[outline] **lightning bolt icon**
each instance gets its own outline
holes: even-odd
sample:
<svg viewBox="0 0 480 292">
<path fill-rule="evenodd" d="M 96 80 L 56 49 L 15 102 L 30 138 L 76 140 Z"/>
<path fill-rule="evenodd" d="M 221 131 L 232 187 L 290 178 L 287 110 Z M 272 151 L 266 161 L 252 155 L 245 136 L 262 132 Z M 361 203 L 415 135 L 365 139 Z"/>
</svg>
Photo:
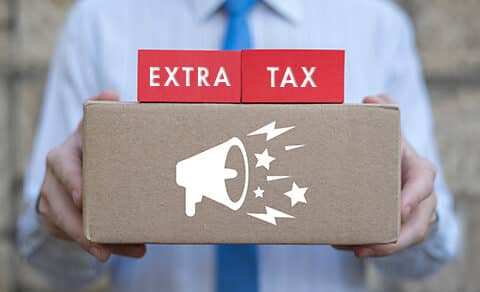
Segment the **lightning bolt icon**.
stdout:
<svg viewBox="0 0 480 292">
<path fill-rule="evenodd" d="M 252 136 L 257 135 L 266 134 L 266 141 L 268 141 L 278 136 L 283 134 L 288 131 L 294 128 L 294 126 L 281 128 L 276 128 L 276 121 L 274 121 L 270 123 L 248 134 L 247 136 Z"/>
<path fill-rule="evenodd" d="M 275 209 L 265 206 L 266 213 L 247 213 L 247 216 L 248 215 L 271 224 L 273 225 L 277 225 L 276 218 L 295 218 L 295 217 Z"/>
</svg>

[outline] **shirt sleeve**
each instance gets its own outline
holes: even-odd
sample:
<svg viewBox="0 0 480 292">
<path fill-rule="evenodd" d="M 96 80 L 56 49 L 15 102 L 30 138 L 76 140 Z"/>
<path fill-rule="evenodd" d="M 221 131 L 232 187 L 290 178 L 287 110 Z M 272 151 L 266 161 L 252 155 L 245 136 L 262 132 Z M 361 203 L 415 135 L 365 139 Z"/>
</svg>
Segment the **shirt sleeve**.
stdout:
<svg viewBox="0 0 480 292">
<path fill-rule="evenodd" d="M 438 198 L 437 211 L 438 219 L 425 242 L 389 257 L 373 259 L 374 264 L 387 276 L 398 278 L 419 278 L 430 274 L 438 270 L 450 259 L 457 254 L 459 243 L 459 225 L 454 209 L 452 196 L 445 182 L 442 169 L 439 161 L 434 134 L 431 107 L 424 80 L 415 44 L 415 38 L 412 25 L 406 15 L 400 11 L 392 19 L 397 20 L 388 33 L 393 44 L 390 55 L 386 61 L 386 89 L 385 93 L 397 99 L 400 108 L 402 129 L 405 137 L 413 146 L 419 154 L 433 162 L 437 168 L 437 175 L 434 184 L 434 188 Z"/>
<path fill-rule="evenodd" d="M 88 279 L 94 279 L 101 268 L 92 257 L 83 252 L 76 243 L 68 243 L 50 237 L 40 224 L 41 217 L 36 215 L 35 206 L 45 172 L 45 162 L 47 153 L 55 147 L 61 144 L 76 128 L 82 117 L 83 102 L 89 97 L 99 92 L 96 70 L 94 32 L 91 21 L 91 14 L 84 3 L 89 1 L 78 1 L 68 15 L 65 25 L 57 44 L 51 63 L 31 159 L 26 172 L 24 190 L 24 205 L 17 225 L 18 229 L 17 239 L 20 251 L 23 257 L 53 284 L 66 284 L 70 286 L 83 283 Z"/>
</svg>

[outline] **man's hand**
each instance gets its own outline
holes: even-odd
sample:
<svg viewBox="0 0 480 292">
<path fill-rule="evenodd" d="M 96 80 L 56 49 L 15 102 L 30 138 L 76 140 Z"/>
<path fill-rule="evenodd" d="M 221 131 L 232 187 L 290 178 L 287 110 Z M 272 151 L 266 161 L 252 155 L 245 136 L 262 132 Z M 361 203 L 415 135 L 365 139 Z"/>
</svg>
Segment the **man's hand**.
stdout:
<svg viewBox="0 0 480 292">
<path fill-rule="evenodd" d="M 82 213 L 82 148 L 83 142 L 81 122 L 77 129 L 63 144 L 52 150 L 47 154 L 46 170 L 41 189 L 38 205 L 38 209 L 44 218 L 48 232 L 52 235 L 58 238 L 78 242 L 83 248 L 102 262 L 107 261 L 111 254 L 115 254 L 138 258 L 143 256 L 146 252 L 146 248 L 144 244 L 130 245 L 114 245 L 94 244 L 89 242 L 85 237 L 83 232 Z M 91 100 L 108 100 L 113 101 L 118 99 L 117 94 L 105 92 Z"/>
<path fill-rule="evenodd" d="M 357 257 L 381 257 L 390 255 L 420 243 L 426 240 L 429 234 L 430 228 L 436 220 L 436 207 L 437 201 L 434 189 L 434 182 L 436 170 L 432 162 L 418 155 L 411 145 L 404 139 L 402 140 L 401 161 L 401 226 L 399 238 L 396 243 L 388 244 L 357 246 L 335 246 L 335 248 L 342 250 L 350 250 L 354 252 Z M 378 96 L 364 98 L 364 103 L 377 104 L 390 104 L 397 103 L 392 98 L 385 96 Z"/>
</svg>

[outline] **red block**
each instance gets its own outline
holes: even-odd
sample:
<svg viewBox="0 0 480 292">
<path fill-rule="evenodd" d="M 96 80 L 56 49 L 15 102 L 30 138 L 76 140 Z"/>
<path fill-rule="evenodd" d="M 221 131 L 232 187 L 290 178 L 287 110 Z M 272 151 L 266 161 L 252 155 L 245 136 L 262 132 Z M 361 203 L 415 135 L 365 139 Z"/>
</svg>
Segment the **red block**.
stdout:
<svg viewBox="0 0 480 292">
<path fill-rule="evenodd" d="M 239 51 L 204 51 L 170 50 L 138 50 L 138 102 L 179 102 L 240 103 L 241 99 L 241 56 Z"/>
<path fill-rule="evenodd" d="M 242 55 L 242 102 L 247 103 L 344 103 L 344 50 L 243 50 Z"/>
</svg>

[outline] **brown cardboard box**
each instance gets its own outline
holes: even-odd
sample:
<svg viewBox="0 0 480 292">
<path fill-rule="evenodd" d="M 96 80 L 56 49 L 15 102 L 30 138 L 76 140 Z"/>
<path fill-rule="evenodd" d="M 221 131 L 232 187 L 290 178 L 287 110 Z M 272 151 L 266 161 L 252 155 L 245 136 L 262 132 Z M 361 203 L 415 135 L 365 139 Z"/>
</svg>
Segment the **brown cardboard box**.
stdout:
<svg viewBox="0 0 480 292">
<path fill-rule="evenodd" d="M 83 166 L 84 184 L 84 232 L 90 241 L 105 243 L 249 243 L 272 244 L 357 244 L 393 242 L 397 239 L 400 225 L 399 204 L 400 182 L 400 139 L 399 111 L 397 107 L 388 105 L 266 104 L 149 104 L 102 102 L 90 102 L 85 105 Z"/>
</svg>

